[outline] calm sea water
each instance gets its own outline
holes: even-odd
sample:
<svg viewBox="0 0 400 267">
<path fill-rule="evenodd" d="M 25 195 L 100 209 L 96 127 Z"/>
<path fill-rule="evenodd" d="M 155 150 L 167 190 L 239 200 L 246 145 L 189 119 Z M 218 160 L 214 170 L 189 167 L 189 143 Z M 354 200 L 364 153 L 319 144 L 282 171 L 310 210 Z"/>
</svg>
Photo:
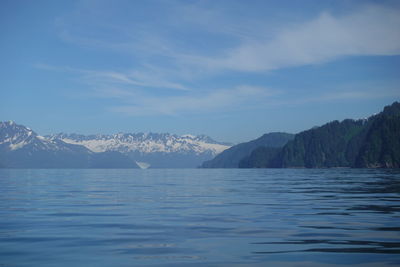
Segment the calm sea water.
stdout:
<svg viewBox="0 0 400 267">
<path fill-rule="evenodd" d="M 148 265 L 191 266 L 195 265 L 220 266 L 314 266 L 358 265 L 363 266 L 392 266 L 400 264 L 400 170 L 364 170 L 342 169 L 318 170 L 296 169 L 214 170 L 199 169 L 131 170 L 10 170 L 0 169 L 0 266 L 123 266 Z"/>
</svg>

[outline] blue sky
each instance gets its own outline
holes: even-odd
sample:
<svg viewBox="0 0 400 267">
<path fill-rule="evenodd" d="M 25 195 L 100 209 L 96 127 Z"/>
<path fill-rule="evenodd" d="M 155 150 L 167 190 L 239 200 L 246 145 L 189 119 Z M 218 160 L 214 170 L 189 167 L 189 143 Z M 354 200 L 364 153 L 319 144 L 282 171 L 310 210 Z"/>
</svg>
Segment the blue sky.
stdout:
<svg viewBox="0 0 400 267">
<path fill-rule="evenodd" d="M 59 132 L 96 133 L 137 132 L 158 132 L 206 134 L 220 141 L 238 142 L 250 140 L 270 131 L 283 131 L 295 133 L 335 119 L 362 118 L 380 111 L 384 106 L 400 99 L 400 3 L 396 1 L 263 1 L 232 1 L 172 1 L 36 1 L 2 0 L 0 4 L 0 120 L 12 120 L 30 127 L 42 134 Z"/>
</svg>

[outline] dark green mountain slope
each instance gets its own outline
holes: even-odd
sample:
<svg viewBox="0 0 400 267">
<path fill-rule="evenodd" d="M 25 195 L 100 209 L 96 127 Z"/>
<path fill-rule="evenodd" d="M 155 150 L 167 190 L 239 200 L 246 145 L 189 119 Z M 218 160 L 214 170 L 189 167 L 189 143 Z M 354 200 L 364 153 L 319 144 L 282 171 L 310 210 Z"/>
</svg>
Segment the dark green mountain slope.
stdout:
<svg viewBox="0 0 400 267">
<path fill-rule="evenodd" d="M 366 136 L 363 144 L 360 150 L 354 166 L 357 167 L 380 168 L 400 168 L 400 104 L 398 103 L 384 109 L 385 110 L 375 118 Z"/>
<path fill-rule="evenodd" d="M 248 158 L 244 158 L 240 163 L 240 167 L 246 167 L 250 168 L 265 167 L 290 168 L 299 167 L 311 168 L 342 167 L 399 167 L 400 163 L 400 103 L 396 102 L 391 105 L 386 107 L 382 112 L 365 120 L 352 120 L 348 119 L 341 122 L 335 121 L 326 124 L 297 134 L 294 139 L 286 144 L 280 151 L 275 151 L 268 149 L 258 149 L 253 151 Z"/>
<path fill-rule="evenodd" d="M 363 120 L 354 121 L 352 120 L 345 120 L 341 122 L 335 121 L 324 125 L 320 127 L 299 133 L 292 142 L 288 143 L 281 151 L 279 160 L 271 164 L 277 164 L 277 167 L 304 167 L 308 168 L 329 167 L 345 167 L 352 166 L 355 160 L 356 153 L 352 153 L 354 149 L 358 149 L 357 140 L 368 122 Z"/>
<path fill-rule="evenodd" d="M 218 155 L 213 159 L 209 161 L 204 162 L 201 167 L 204 168 L 237 168 L 240 160 L 247 156 L 256 148 L 261 146 L 268 147 L 281 147 L 285 145 L 289 140 L 293 139 L 294 135 L 286 133 L 274 132 L 276 133 L 271 133 L 265 134 L 259 138 L 245 143 L 241 143 L 230 148 L 224 151 Z"/>
<path fill-rule="evenodd" d="M 267 147 L 262 146 L 253 150 L 249 156 L 243 158 L 239 163 L 239 168 L 265 168 L 269 167 L 276 158 L 281 150 L 281 148 L 277 148 Z"/>
</svg>

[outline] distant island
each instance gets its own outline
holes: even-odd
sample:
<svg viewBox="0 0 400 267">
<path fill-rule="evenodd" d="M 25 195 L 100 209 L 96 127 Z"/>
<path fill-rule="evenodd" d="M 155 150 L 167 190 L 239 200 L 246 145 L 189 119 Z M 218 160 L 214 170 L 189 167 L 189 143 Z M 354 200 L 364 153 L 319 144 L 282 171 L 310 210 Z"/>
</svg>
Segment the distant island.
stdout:
<svg viewBox="0 0 400 267">
<path fill-rule="evenodd" d="M 292 135 L 284 133 L 271 133 L 249 142 L 236 145 L 224 151 L 213 159 L 202 164 L 201 168 L 326 168 L 341 167 L 364 168 L 400 168 L 400 103 L 395 102 L 391 105 L 385 107 L 383 111 L 366 119 L 335 121 Z"/>
</svg>

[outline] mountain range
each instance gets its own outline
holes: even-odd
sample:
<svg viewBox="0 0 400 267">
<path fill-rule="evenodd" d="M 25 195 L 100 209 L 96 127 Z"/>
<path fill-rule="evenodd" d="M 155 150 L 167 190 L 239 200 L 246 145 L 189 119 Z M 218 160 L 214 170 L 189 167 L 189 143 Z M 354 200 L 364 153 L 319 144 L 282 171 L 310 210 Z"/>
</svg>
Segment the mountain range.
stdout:
<svg viewBox="0 0 400 267">
<path fill-rule="evenodd" d="M 230 146 L 229 144 L 215 141 L 206 135 L 184 135 L 180 136 L 166 133 L 148 133 L 126 134 L 122 133 L 111 135 L 92 135 L 66 134 L 62 133 L 44 136 L 39 135 L 29 128 L 11 121 L 6 122 L 0 122 L 0 167 L 19 168 L 140 168 L 150 167 L 155 168 L 191 168 L 199 166 L 204 161 L 210 159 Z"/>
<path fill-rule="evenodd" d="M 0 123 L 0 167 L 5 168 L 160 168 L 191 168 L 195 167 L 210 168 L 321 168 L 342 167 L 365 168 L 400 168 L 400 103 L 396 102 L 385 107 L 383 111 L 366 119 L 335 121 L 295 134 L 278 132 L 268 133 L 254 140 L 233 146 L 227 143 L 218 142 L 205 135 L 177 135 L 165 133 L 122 133 L 110 135 L 86 135 L 62 133 L 44 136 L 39 135 L 29 128 L 11 121 Z"/>
</svg>

